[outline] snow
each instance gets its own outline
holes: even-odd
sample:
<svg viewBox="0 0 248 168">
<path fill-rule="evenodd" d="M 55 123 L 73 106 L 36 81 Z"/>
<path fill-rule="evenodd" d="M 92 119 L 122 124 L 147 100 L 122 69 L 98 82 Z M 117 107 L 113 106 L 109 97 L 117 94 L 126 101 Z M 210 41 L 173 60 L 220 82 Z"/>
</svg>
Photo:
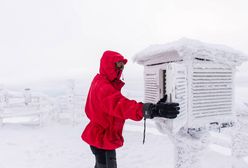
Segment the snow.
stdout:
<svg viewBox="0 0 248 168">
<path fill-rule="evenodd" d="M 88 146 L 80 140 L 80 136 L 86 122 L 83 122 L 82 125 L 75 126 L 67 125 L 52 125 L 40 128 L 34 128 L 15 126 L 6 126 L 2 128 L 0 136 L 1 140 L 0 145 L 1 149 L 0 156 L 0 168 L 52 168 L 56 167 L 65 168 L 78 168 L 83 167 L 88 168 L 93 167 L 94 159 Z M 154 168 L 173 167 L 173 146 L 166 136 L 149 133 L 147 133 L 147 140 L 144 146 L 142 143 L 142 132 L 138 130 L 140 126 L 133 126 L 131 131 L 127 127 L 124 131 L 125 143 L 124 147 L 117 150 L 118 163 L 119 167 L 127 168 L 131 167 L 138 168 Z M 225 160 L 229 157 L 224 157 L 219 154 L 209 150 L 206 154 L 207 155 L 211 154 L 217 156 L 212 161 L 218 158 L 219 165 L 221 166 L 225 165 Z M 206 167 L 210 166 L 218 168 L 213 164 L 209 164 Z M 211 159 L 207 158 L 204 162 L 211 161 Z M 137 127 L 136 131 L 133 129 Z"/>
<path fill-rule="evenodd" d="M 0 136 L 1 140 L 0 145 L 1 149 L 0 154 L 0 168 L 53 168 L 57 167 L 64 168 L 82 168 L 80 167 L 88 168 L 92 168 L 94 163 L 94 159 L 87 144 L 83 143 L 80 138 L 81 133 L 84 127 L 87 122 L 84 120 L 81 125 L 76 126 L 55 124 L 43 127 L 27 127 L 15 125 L 16 126 L 4 126 L 1 130 Z M 138 126 L 128 122 L 124 130 L 125 143 L 123 147 L 118 149 L 117 150 L 118 166 L 124 168 L 131 168 L 129 167 L 138 168 L 172 168 L 174 163 L 174 151 L 173 146 L 168 137 L 164 135 L 159 135 L 156 133 L 148 132 L 146 142 L 143 146 L 142 141 L 142 128 L 141 124 Z M 220 168 L 224 167 L 227 168 L 231 166 L 230 155 L 224 154 L 227 150 L 212 144 L 203 156 L 202 163 L 203 168 Z"/>
<path fill-rule="evenodd" d="M 162 44 L 152 45 L 146 48 L 138 53 L 133 57 L 133 61 L 139 63 L 139 64 L 143 64 L 148 61 L 153 59 L 157 59 L 168 61 L 188 60 L 190 59 L 197 58 L 209 60 L 213 61 L 217 63 L 224 63 L 232 66 L 236 66 L 241 64 L 243 62 L 248 60 L 248 56 L 243 53 L 227 46 L 216 44 L 211 44 L 203 42 L 196 40 L 186 38 L 182 38 L 177 41 L 166 44 Z"/>
<path fill-rule="evenodd" d="M 73 124 L 70 122 L 47 122 L 42 126 L 36 126 L 12 124 L 3 125 L 0 131 L 0 168 L 69 168 L 67 167 L 74 168 L 93 168 L 94 162 L 94 158 L 90 150 L 88 145 L 81 140 L 81 134 L 88 121 L 88 120 L 81 112 L 81 118 L 79 123 Z M 147 126 L 146 141 L 144 145 L 142 144 L 143 132 L 143 122 L 135 122 L 127 119 L 123 133 L 125 141 L 124 146 L 118 149 L 117 152 L 118 166 L 124 168 L 166 168 L 173 168 L 175 163 L 175 149 L 173 144 L 168 136 L 160 133 L 152 120 L 147 120 Z M 230 168 L 234 163 L 240 166 L 237 168 L 247 168 L 248 161 L 248 157 L 242 157 L 241 160 L 231 158 L 231 137 L 227 133 L 210 132 L 210 139 L 209 144 L 202 154 L 200 162 L 202 168 L 223 168 L 221 167 Z M 248 102 L 247 98 L 238 99 L 239 105 Z M 248 112 L 248 107 L 244 105 L 236 109 Z M 239 88 L 237 93 L 245 91 L 243 88 Z M 202 148 L 202 146 L 196 141 L 198 147 Z M 125 88 L 126 92 L 133 89 Z M 184 140 L 188 140 L 186 136 Z M 131 95 L 135 94 L 129 93 Z"/>
</svg>

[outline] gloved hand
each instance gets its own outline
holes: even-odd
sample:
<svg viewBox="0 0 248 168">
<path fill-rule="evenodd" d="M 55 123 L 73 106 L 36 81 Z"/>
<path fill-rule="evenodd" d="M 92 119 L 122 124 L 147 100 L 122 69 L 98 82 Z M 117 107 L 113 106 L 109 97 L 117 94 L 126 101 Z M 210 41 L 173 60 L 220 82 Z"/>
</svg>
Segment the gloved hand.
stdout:
<svg viewBox="0 0 248 168">
<path fill-rule="evenodd" d="M 167 95 L 166 95 L 158 101 L 156 107 L 158 110 L 159 117 L 162 117 L 172 119 L 176 118 L 179 113 L 180 108 L 178 103 L 172 102 L 166 102 L 167 100 Z"/>
<path fill-rule="evenodd" d="M 166 102 L 164 103 L 160 103 L 156 105 L 156 109 L 158 110 L 158 116 L 156 117 L 160 117 L 172 119 L 176 118 L 179 113 L 180 108 L 178 103 L 170 103 Z"/>
<path fill-rule="evenodd" d="M 164 97 L 157 102 L 157 104 L 149 103 L 144 103 L 143 106 L 143 114 L 145 118 L 147 118 L 151 119 L 155 117 L 160 117 L 172 119 L 176 118 L 179 113 L 180 108 L 178 103 L 174 103 L 166 102 L 167 98 L 167 95 L 164 96 L 166 97 Z"/>
</svg>

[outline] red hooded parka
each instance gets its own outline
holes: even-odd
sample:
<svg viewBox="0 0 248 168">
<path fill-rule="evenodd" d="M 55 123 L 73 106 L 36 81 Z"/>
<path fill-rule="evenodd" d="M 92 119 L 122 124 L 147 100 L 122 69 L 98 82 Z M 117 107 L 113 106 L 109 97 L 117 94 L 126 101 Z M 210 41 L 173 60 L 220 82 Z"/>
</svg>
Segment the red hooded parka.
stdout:
<svg viewBox="0 0 248 168">
<path fill-rule="evenodd" d="M 143 116 L 142 110 L 143 104 L 139 103 L 134 100 L 130 100 L 125 97 L 121 94 L 121 89 L 125 84 L 119 79 L 123 70 L 118 70 L 115 66 L 116 62 L 122 61 L 126 64 L 127 60 L 120 54 L 116 52 L 112 51 L 105 51 L 101 59 L 100 66 L 100 73 L 95 76 L 91 84 L 88 95 L 86 104 L 85 109 L 86 114 L 90 121 L 86 127 L 82 134 L 82 139 L 90 145 L 99 148 L 107 150 L 112 150 L 122 146 L 124 141 L 123 139 L 122 132 L 125 120 L 130 119 L 137 121 L 141 120 Z"/>
</svg>

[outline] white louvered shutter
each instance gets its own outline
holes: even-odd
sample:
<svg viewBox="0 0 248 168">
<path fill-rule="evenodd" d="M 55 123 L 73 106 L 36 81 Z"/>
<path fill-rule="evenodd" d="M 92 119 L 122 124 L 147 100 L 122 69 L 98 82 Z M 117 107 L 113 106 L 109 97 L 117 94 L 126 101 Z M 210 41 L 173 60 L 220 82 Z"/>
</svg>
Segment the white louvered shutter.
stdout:
<svg viewBox="0 0 248 168">
<path fill-rule="evenodd" d="M 154 67 L 153 67 L 147 66 L 149 67 L 145 67 L 145 72 L 144 76 L 145 80 L 145 102 L 148 103 L 157 103 L 157 102 L 159 99 L 159 73 L 158 68 Z"/>
<path fill-rule="evenodd" d="M 193 64 L 191 80 L 191 97 L 190 104 L 191 108 L 190 112 L 191 112 L 189 120 L 189 127 L 198 127 L 203 126 L 212 122 L 225 123 L 231 122 L 235 118 L 233 112 L 232 108 L 233 104 L 233 82 L 232 84 L 233 76 L 233 69 L 230 67 L 212 63 L 208 63 L 195 63 Z"/>
</svg>

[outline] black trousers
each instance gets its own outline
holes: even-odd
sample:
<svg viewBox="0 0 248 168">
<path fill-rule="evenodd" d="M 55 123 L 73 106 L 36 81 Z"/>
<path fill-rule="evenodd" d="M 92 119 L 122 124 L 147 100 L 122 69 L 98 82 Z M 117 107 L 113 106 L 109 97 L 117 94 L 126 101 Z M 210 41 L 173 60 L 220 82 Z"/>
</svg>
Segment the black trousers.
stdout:
<svg viewBox="0 0 248 168">
<path fill-rule="evenodd" d="M 90 146 L 92 152 L 95 156 L 96 161 L 95 166 L 95 168 L 117 168 L 116 153 L 116 151 L 114 150 L 106 150 L 97 148 L 93 146 Z"/>
</svg>

